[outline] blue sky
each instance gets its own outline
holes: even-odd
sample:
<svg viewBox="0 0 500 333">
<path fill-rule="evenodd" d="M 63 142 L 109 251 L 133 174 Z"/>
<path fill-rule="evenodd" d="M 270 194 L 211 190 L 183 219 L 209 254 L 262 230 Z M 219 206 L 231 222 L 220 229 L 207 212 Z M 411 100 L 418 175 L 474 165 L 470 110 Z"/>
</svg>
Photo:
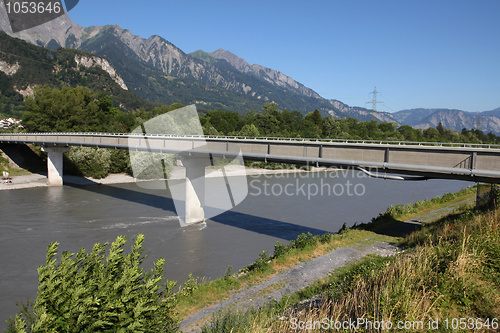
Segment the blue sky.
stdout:
<svg viewBox="0 0 500 333">
<path fill-rule="evenodd" d="M 117 24 L 144 38 L 158 34 L 187 53 L 200 49 L 210 52 L 222 47 L 248 61 L 278 70 L 316 91 L 323 97 L 340 100 L 350 105 L 370 107 L 371 93 L 375 85 L 380 93 L 378 110 L 391 112 L 412 108 L 453 108 L 469 111 L 486 111 L 500 107 L 500 0 L 448 0 L 418 1 L 400 0 L 360 1 L 356 0 L 266 1 L 175 1 L 82 0 L 69 14 L 71 20 L 83 26 Z"/>
</svg>

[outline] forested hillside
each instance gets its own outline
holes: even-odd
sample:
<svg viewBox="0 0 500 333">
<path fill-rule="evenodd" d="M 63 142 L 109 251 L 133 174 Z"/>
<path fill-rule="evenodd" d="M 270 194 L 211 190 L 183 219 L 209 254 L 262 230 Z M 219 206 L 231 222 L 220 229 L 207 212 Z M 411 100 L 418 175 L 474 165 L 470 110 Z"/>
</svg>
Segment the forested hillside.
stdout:
<svg viewBox="0 0 500 333">
<path fill-rule="evenodd" d="M 69 49 L 50 50 L 32 45 L 25 42 L 0 33 L 0 113 L 6 116 L 20 117 L 24 107 L 23 99 L 33 94 L 35 86 L 45 85 L 55 88 L 85 86 L 96 92 L 104 92 L 108 95 L 112 95 L 115 105 L 125 110 L 133 110 L 143 107 L 150 108 L 154 105 L 142 100 L 129 91 L 124 89 L 109 73 L 94 63 L 98 61 L 102 61 L 102 59 L 86 52 Z M 82 58 L 95 64 L 88 67 L 84 66 Z M 76 60 L 82 61 L 79 65 Z M 109 68 L 110 73 L 113 68 Z"/>
</svg>

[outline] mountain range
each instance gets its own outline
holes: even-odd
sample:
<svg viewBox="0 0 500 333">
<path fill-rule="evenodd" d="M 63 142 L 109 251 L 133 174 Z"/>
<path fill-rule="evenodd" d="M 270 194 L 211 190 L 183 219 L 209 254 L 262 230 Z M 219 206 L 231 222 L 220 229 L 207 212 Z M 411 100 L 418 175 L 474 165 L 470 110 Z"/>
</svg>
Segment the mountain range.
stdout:
<svg viewBox="0 0 500 333">
<path fill-rule="evenodd" d="M 145 39 L 130 32 L 116 25 L 83 27 L 73 23 L 66 14 L 43 25 L 16 33 L 12 32 L 4 7 L 0 5 L 0 29 L 10 36 L 22 39 L 29 43 L 52 50 L 63 48 L 75 49 L 86 52 L 86 59 L 93 58 L 92 63 L 93 69 L 97 66 L 109 74 L 114 72 L 114 81 L 124 89 L 149 102 L 167 104 L 177 103 L 188 104 L 196 103 L 199 109 L 211 110 L 216 109 L 229 110 L 245 113 L 250 109 L 260 110 L 266 102 L 276 103 L 280 109 L 298 110 L 304 114 L 318 109 L 324 116 L 329 115 L 335 118 L 352 117 L 363 121 L 372 120 L 394 122 L 419 128 L 435 127 L 441 122 L 444 127 L 459 131 L 463 128 L 479 128 L 484 131 L 500 134 L 500 108 L 479 114 L 447 109 L 419 109 L 405 110 L 394 113 L 376 112 L 361 107 L 349 106 L 338 100 L 331 100 L 321 97 L 318 93 L 280 72 L 257 64 L 250 64 L 230 51 L 219 49 L 210 53 L 200 50 L 187 54 L 164 38 L 155 35 Z M 16 62 L 0 65 L 0 70 L 4 72 Z"/>
</svg>

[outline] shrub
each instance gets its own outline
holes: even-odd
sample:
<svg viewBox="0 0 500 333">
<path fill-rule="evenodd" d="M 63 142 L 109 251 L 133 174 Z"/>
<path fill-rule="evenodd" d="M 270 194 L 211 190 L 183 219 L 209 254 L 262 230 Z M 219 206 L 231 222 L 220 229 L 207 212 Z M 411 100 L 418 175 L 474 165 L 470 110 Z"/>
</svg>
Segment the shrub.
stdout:
<svg viewBox="0 0 500 333">
<path fill-rule="evenodd" d="M 254 263 L 246 267 L 247 272 L 248 271 L 256 271 L 260 272 L 264 271 L 269 267 L 269 263 L 270 259 L 268 255 L 268 251 L 264 250 L 263 252 L 259 254 L 258 259 L 256 259 Z"/>
<path fill-rule="evenodd" d="M 283 244 L 278 241 L 277 241 L 275 245 L 274 246 L 274 251 L 273 258 L 277 258 L 282 256 L 286 254 L 288 252 L 288 248 L 287 245 Z"/>
<path fill-rule="evenodd" d="M 77 167 L 82 175 L 99 179 L 106 177 L 110 170 L 111 164 L 111 153 L 110 149 L 85 147 L 71 147 L 67 155 L 68 159 L 72 161 Z"/>
<path fill-rule="evenodd" d="M 316 244 L 317 240 L 309 231 L 306 235 L 306 233 L 299 234 L 296 239 L 291 241 L 290 243 L 290 247 L 298 249 L 303 249 L 307 247 L 307 246 L 314 245 Z"/>
<path fill-rule="evenodd" d="M 319 239 L 320 243 L 324 244 L 329 243 L 332 239 L 334 235 L 328 232 L 327 232 L 320 236 L 319 235 Z"/>
<path fill-rule="evenodd" d="M 177 330 L 177 323 L 173 313 L 174 303 L 173 290 L 175 282 L 167 281 L 163 283 L 164 259 L 159 259 L 149 273 L 140 267 L 145 257 L 142 253 L 143 235 L 139 234 L 135 240 L 130 254 L 123 256 L 123 250 L 126 240 L 123 236 L 118 237 L 111 245 L 108 256 L 104 256 L 107 244 L 95 244 L 91 253 L 86 254 L 83 248 L 76 254 L 63 252 L 59 264 L 55 258 L 59 243 L 50 244 L 47 251 L 46 264 L 38 268 L 39 280 L 38 295 L 31 309 L 27 306 L 20 306 L 21 313 L 16 316 L 15 327 L 10 326 L 10 330 L 16 332 L 155 332 L 173 332 Z"/>
<path fill-rule="evenodd" d="M 123 150 L 115 149 L 116 150 L 111 150 L 111 158 L 110 156 L 111 163 L 109 171 L 111 173 L 125 173 L 132 174 L 132 170 L 131 169 L 129 153 L 127 150 Z"/>
<path fill-rule="evenodd" d="M 175 165 L 177 160 L 177 156 L 173 154 L 168 154 L 134 151 L 130 151 L 130 162 L 133 167 L 132 169 L 134 177 L 139 179 L 150 180 L 168 178 Z"/>
<path fill-rule="evenodd" d="M 193 277 L 192 273 L 190 273 L 188 278 L 189 279 L 184 282 L 184 287 L 183 285 L 180 289 L 181 294 L 185 296 L 190 296 L 197 290 L 198 286 L 198 279 L 194 277 Z"/>
</svg>

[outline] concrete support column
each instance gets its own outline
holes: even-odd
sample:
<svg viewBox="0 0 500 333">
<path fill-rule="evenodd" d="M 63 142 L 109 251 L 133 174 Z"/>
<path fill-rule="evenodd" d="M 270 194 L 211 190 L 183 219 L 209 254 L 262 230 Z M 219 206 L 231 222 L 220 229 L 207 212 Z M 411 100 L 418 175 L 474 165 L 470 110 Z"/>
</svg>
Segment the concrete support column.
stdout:
<svg viewBox="0 0 500 333">
<path fill-rule="evenodd" d="M 205 218 L 204 208 L 205 200 L 205 169 L 210 163 L 210 159 L 205 157 L 181 157 L 182 163 L 186 169 L 185 190 L 185 209 L 184 224 L 190 224 L 204 222 Z"/>
<path fill-rule="evenodd" d="M 63 186 L 63 153 L 70 149 L 67 147 L 59 147 L 57 146 L 53 147 L 49 147 L 43 146 L 42 150 L 48 154 L 47 160 L 48 180 L 48 186 Z"/>
</svg>

